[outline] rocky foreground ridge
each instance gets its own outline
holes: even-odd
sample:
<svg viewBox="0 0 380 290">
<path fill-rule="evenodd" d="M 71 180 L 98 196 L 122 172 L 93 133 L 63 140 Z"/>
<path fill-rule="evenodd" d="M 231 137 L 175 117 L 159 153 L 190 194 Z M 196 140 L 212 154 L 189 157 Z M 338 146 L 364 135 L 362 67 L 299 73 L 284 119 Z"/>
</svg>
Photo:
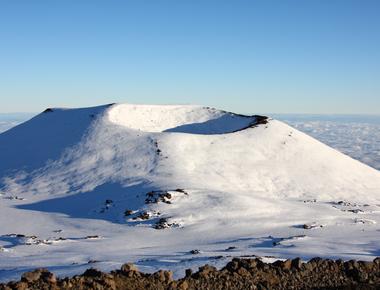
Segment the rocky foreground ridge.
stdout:
<svg viewBox="0 0 380 290">
<path fill-rule="evenodd" d="M 118 270 L 108 273 L 104 273 L 92 268 L 87 270 L 81 275 L 60 279 L 46 269 L 38 269 L 32 272 L 28 272 L 23 275 L 20 281 L 6 284 L 0 284 L 0 290 L 19 289 L 133 289 L 258 289 L 380 289 L 380 258 L 376 258 L 373 262 L 332 260 L 327 259 L 315 258 L 306 263 L 301 262 L 299 258 L 283 261 L 277 261 L 272 264 L 263 262 L 259 259 L 245 259 L 235 258 L 219 271 L 214 267 L 207 265 L 200 267 L 198 271 L 194 273 L 189 269 L 183 279 L 174 280 L 171 271 L 165 271 L 161 270 L 152 274 L 140 273 L 134 264 L 125 264 Z"/>
</svg>

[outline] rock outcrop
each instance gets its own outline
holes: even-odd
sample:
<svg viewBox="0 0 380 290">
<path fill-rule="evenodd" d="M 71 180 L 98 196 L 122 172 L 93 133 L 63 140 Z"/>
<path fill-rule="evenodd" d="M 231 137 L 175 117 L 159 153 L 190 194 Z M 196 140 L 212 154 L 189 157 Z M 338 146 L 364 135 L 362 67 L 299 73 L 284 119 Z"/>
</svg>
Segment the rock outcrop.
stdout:
<svg viewBox="0 0 380 290">
<path fill-rule="evenodd" d="M 45 269 L 39 269 L 24 274 L 20 281 L 6 284 L 0 284 L 0 290 L 16 289 L 20 290 L 29 289 L 173 289 L 179 289 L 183 290 L 190 289 L 380 289 L 380 257 L 371 262 L 357 261 L 353 260 L 347 261 L 315 258 L 304 264 L 299 258 L 291 260 L 277 261 L 272 264 L 263 262 L 259 259 L 243 259 L 235 258 L 219 271 L 213 266 L 207 265 L 200 267 L 198 271 L 194 273 L 189 269 L 183 279 L 173 280 L 173 272 L 161 270 L 152 274 L 140 273 L 134 264 L 124 264 L 120 270 L 104 273 L 92 268 L 87 270 L 81 275 L 60 279 Z"/>
</svg>

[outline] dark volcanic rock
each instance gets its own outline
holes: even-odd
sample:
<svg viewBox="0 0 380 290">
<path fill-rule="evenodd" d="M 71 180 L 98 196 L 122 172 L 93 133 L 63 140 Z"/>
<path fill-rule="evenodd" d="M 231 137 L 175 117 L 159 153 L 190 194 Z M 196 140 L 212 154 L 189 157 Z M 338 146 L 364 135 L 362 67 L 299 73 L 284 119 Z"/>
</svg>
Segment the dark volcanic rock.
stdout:
<svg viewBox="0 0 380 290">
<path fill-rule="evenodd" d="M 124 264 L 121 269 L 110 273 L 104 273 L 93 268 L 86 270 L 84 274 L 70 278 L 58 279 L 51 273 L 45 269 L 39 269 L 24 274 L 20 281 L 6 284 L 0 284 L 0 290 L 18 289 L 22 290 L 27 289 L 169 289 L 173 290 L 178 289 L 380 289 L 380 258 L 376 259 L 372 262 L 334 260 L 315 258 L 304 264 L 299 258 L 291 260 L 277 261 L 272 264 L 265 263 L 258 259 L 243 259 L 235 258 L 219 271 L 213 266 L 207 265 L 200 267 L 198 272 L 193 273 L 190 269 L 186 270 L 186 276 L 178 280 L 173 280 L 173 272 L 162 270 L 152 274 L 140 273 L 134 264 Z"/>
</svg>

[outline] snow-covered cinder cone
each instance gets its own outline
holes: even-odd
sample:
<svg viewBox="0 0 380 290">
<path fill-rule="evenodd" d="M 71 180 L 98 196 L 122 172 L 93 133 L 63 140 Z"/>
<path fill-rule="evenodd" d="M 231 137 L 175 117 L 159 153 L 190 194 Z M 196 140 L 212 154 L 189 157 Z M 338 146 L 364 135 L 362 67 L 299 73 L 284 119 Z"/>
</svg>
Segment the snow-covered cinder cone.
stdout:
<svg viewBox="0 0 380 290">
<path fill-rule="evenodd" d="M 370 259 L 380 254 L 379 230 L 380 212 L 380 172 L 361 163 L 331 148 L 279 121 L 262 116 L 246 116 L 200 106 L 162 106 L 119 104 L 112 104 L 93 108 L 73 109 L 49 109 L 24 123 L 0 134 L 0 242 L 0 269 L 56 266 L 62 274 L 83 271 L 89 261 L 105 271 L 129 261 L 136 263 L 141 270 L 152 271 L 161 267 L 169 268 L 182 275 L 182 269 L 206 263 L 222 264 L 231 257 L 255 255 L 282 258 L 300 256 L 305 259 L 314 256 Z M 32 236 L 41 243 L 25 243 L 17 235 Z M 4 271 L 0 279 L 11 279 L 18 271 Z"/>
</svg>

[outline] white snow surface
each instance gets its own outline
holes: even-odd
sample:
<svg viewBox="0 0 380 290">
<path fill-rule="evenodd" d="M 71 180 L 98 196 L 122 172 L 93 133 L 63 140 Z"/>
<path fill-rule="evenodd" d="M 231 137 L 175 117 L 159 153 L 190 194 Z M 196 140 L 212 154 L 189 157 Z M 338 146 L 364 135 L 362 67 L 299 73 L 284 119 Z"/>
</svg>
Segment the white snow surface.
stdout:
<svg viewBox="0 0 380 290">
<path fill-rule="evenodd" d="M 186 268 L 195 268 L 206 263 L 221 266 L 233 257 L 258 256 L 277 259 L 299 256 L 305 260 L 317 256 L 334 258 L 371 260 L 380 254 L 380 172 L 333 149 L 280 121 L 269 119 L 268 123 L 255 126 L 256 117 L 242 116 L 202 106 L 161 106 L 114 104 L 97 107 L 77 109 L 53 109 L 0 134 L 0 282 L 15 279 L 23 272 L 39 267 L 45 267 L 62 276 L 80 273 L 91 266 L 104 270 L 116 269 L 126 262 L 133 262 L 143 271 L 151 272 L 160 269 L 172 269 L 177 277 L 183 276 Z M 190 250 L 200 250 L 197 255 Z"/>
<path fill-rule="evenodd" d="M 374 168 L 380 170 L 380 117 L 376 116 L 375 121 L 371 122 L 365 118 L 359 121 L 358 117 L 351 120 L 342 120 L 338 118 L 332 120 L 320 118 L 308 120 L 289 120 L 283 117 L 285 122 L 299 130 L 308 134 L 328 145 Z"/>
</svg>

